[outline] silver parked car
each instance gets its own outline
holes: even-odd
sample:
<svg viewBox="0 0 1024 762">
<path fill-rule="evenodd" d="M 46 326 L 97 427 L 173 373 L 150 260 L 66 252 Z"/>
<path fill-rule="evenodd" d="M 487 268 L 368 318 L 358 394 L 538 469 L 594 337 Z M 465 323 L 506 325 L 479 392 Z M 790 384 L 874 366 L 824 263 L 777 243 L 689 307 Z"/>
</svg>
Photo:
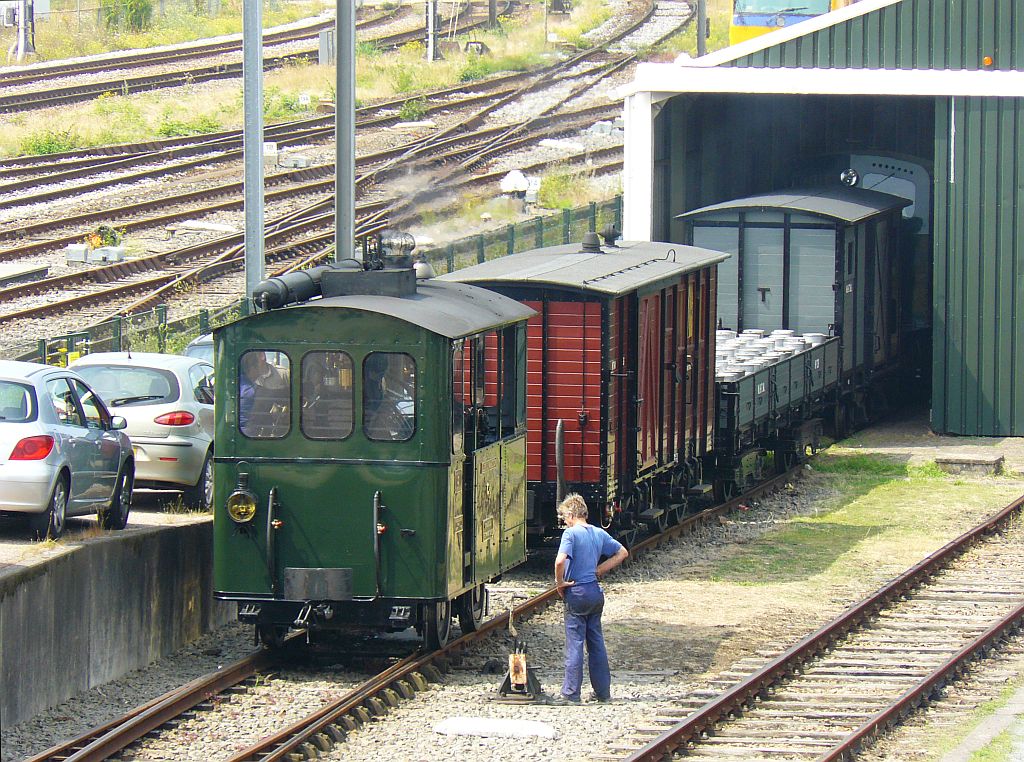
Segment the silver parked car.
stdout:
<svg viewBox="0 0 1024 762">
<path fill-rule="evenodd" d="M 114 412 L 127 419 L 127 432 L 135 451 L 136 487 L 183 490 L 185 504 L 205 510 L 211 509 L 213 499 L 213 440 L 214 432 L 213 365 L 192 357 L 154 353 L 112 352 L 85 355 L 72 364 L 73 369 L 88 381 Z"/>
<path fill-rule="evenodd" d="M 207 333 L 199 336 L 191 341 L 186 347 L 183 352 L 184 355 L 204 360 L 211 363 L 214 363 L 214 346 L 212 333 Z"/>
<path fill-rule="evenodd" d="M 127 523 L 133 490 L 134 460 L 130 441 L 123 431 L 126 426 L 125 418 L 111 414 L 99 397 L 78 374 L 65 369 L 35 363 L 0 361 L 0 513 L 27 515 L 34 537 L 56 538 L 64 531 L 66 517 L 96 512 L 104 529 L 123 529 Z"/>
</svg>

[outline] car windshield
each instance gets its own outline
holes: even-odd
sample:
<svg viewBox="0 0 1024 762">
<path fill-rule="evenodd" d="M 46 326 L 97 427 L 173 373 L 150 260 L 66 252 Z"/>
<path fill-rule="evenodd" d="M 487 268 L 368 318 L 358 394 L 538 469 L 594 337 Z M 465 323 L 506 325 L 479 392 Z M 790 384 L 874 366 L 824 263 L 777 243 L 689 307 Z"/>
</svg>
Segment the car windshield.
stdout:
<svg viewBox="0 0 1024 762">
<path fill-rule="evenodd" d="M 36 415 L 35 397 L 32 387 L 26 384 L 13 381 L 0 380 L 0 421 L 13 422 L 25 422 L 33 420 Z"/>
<path fill-rule="evenodd" d="M 139 405 L 154 405 L 175 402 L 179 397 L 179 385 L 173 373 L 162 369 L 133 366 L 95 365 L 75 366 L 75 371 L 79 373 L 109 406 L 113 407 Z"/>
</svg>

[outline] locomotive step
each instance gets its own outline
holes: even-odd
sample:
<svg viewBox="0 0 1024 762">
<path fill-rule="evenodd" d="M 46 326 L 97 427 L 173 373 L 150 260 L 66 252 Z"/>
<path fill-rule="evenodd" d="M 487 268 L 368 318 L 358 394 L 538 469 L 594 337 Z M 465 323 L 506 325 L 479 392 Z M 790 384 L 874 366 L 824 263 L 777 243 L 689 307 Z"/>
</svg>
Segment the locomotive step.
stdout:
<svg viewBox="0 0 1024 762">
<path fill-rule="evenodd" d="M 713 484 L 701 483 L 700 484 L 696 484 L 687 489 L 686 494 L 692 496 L 702 496 L 710 494 L 713 490 Z"/>
</svg>

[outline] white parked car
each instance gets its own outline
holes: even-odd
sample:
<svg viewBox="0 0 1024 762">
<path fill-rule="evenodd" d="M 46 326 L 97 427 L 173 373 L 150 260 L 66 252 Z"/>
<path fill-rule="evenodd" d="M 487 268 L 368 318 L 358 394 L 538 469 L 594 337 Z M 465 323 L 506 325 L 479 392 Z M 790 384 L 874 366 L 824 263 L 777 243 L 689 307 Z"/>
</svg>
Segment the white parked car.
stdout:
<svg viewBox="0 0 1024 762">
<path fill-rule="evenodd" d="M 213 441 L 214 433 L 213 364 L 188 356 L 153 353 L 113 352 L 87 354 L 72 364 L 73 369 L 87 380 L 113 411 L 127 420 L 127 432 L 135 453 L 136 487 L 183 490 L 185 504 L 208 511 L 213 503 Z"/>
<path fill-rule="evenodd" d="M 127 523 L 133 488 L 134 461 L 131 443 L 123 431 L 127 426 L 124 417 L 113 415 L 81 377 L 70 370 L 34 363 L 0 361 L 0 513 L 27 515 L 33 535 L 40 538 L 58 538 L 64 530 L 67 517 L 95 512 L 104 529 L 123 529 Z"/>
</svg>

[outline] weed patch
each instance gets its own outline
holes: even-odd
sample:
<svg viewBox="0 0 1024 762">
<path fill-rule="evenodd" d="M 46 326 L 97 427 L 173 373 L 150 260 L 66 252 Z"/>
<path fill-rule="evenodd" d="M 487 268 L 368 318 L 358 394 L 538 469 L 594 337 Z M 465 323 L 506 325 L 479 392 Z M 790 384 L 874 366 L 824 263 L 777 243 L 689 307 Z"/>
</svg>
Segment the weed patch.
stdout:
<svg viewBox="0 0 1024 762">
<path fill-rule="evenodd" d="M 47 130 L 31 133 L 22 138 L 20 144 L 21 153 L 29 155 L 43 155 L 74 150 L 83 147 L 84 143 L 82 139 L 74 130 Z"/>
</svg>

